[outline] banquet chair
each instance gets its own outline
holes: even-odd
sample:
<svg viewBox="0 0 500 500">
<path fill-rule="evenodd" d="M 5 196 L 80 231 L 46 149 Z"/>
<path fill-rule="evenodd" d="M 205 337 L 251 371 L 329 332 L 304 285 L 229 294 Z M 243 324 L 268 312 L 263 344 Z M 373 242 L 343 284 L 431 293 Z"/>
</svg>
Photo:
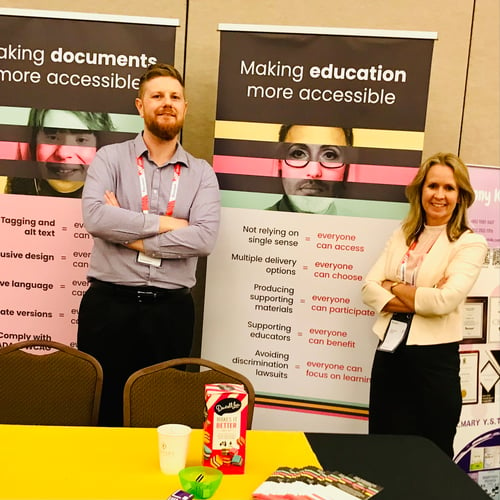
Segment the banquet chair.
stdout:
<svg viewBox="0 0 500 500">
<path fill-rule="evenodd" d="M 17 342 L 0 349 L 0 424 L 28 424 L 82 426 L 87 425 L 97 425 L 103 380 L 102 367 L 94 357 L 59 342 L 40 340 Z"/>
<path fill-rule="evenodd" d="M 128 378 L 124 388 L 124 426 L 137 427 L 155 427 L 167 423 L 179 423 L 187 425 L 193 428 L 202 428 L 204 421 L 205 395 L 205 384 L 218 383 L 230 383 L 243 384 L 248 394 L 247 428 L 251 429 L 255 399 L 255 393 L 252 383 L 243 375 L 217 363 L 205 359 L 188 357 L 173 359 L 153 365 L 137 371 Z M 189 371 L 182 368 L 195 366 L 198 371 Z"/>
</svg>

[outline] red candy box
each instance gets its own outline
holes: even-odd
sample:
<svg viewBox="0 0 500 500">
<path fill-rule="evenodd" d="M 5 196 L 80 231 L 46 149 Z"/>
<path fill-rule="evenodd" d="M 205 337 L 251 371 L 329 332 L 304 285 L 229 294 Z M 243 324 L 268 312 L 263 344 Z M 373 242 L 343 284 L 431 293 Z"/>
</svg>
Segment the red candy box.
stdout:
<svg viewBox="0 0 500 500">
<path fill-rule="evenodd" d="M 245 466 L 246 432 L 247 424 L 248 396 L 243 385 L 239 384 L 219 383 L 221 384 L 205 384 L 205 413 L 203 448 L 203 465 L 218 469 L 225 474 L 243 474 Z"/>
</svg>

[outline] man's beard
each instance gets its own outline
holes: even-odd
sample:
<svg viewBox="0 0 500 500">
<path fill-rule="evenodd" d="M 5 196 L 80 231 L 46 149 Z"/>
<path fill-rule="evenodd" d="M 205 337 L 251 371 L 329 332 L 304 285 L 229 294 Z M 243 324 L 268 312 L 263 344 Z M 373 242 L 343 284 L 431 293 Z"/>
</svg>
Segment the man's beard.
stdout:
<svg viewBox="0 0 500 500">
<path fill-rule="evenodd" d="M 175 123 L 171 123 L 161 124 L 157 120 L 153 119 L 145 119 L 145 125 L 150 132 L 155 136 L 163 140 L 170 141 L 176 138 L 183 126 L 183 121 L 176 121 Z"/>
</svg>

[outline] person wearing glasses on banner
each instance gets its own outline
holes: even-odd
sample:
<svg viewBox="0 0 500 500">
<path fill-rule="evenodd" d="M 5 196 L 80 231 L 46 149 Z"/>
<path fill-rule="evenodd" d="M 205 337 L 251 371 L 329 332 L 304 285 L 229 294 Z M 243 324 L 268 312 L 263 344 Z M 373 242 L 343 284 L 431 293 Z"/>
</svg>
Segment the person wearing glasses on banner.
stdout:
<svg viewBox="0 0 500 500">
<path fill-rule="evenodd" d="M 458 156 L 450 153 L 437 153 L 423 162 L 414 179 L 406 188 L 406 195 L 410 204 L 408 215 L 399 228 L 395 230 L 382 253 L 367 275 L 362 290 L 362 300 L 379 314 L 372 331 L 380 338 L 372 367 L 369 406 L 369 432 L 375 434 L 410 434 L 423 436 L 431 440 L 449 456 L 453 458 L 453 444 L 462 404 L 460 377 L 459 343 L 463 337 L 463 307 L 468 294 L 479 276 L 488 248 L 485 238 L 471 230 L 467 220 L 467 210 L 475 199 L 467 168 Z"/>
<path fill-rule="evenodd" d="M 149 67 L 140 79 L 136 108 L 144 122 L 144 129 L 135 139 L 101 148 L 89 168 L 82 198 L 83 220 L 86 228 L 94 239 L 88 274 L 90 285 L 80 303 L 77 341 L 79 349 L 96 357 L 103 367 L 104 379 L 99 425 L 121 426 L 123 413 L 123 391 L 126 380 L 134 371 L 165 360 L 190 356 L 194 332 L 194 306 L 191 290 L 195 283 L 198 258 L 209 254 L 215 246 L 220 217 L 220 194 L 215 173 L 207 161 L 193 157 L 180 145 L 179 138 L 187 109 L 182 75 L 172 66 L 160 63 Z"/>
<path fill-rule="evenodd" d="M 284 196 L 267 210 L 276 211 L 312 213 L 335 215 L 336 211 L 334 199 L 336 194 L 348 177 L 349 166 L 345 160 L 345 147 L 353 144 L 352 128 L 328 127 L 295 124 L 293 125 L 282 125 L 279 132 L 280 150 L 278 164 L 278 174 L 281 178 Z"/>
</svg>

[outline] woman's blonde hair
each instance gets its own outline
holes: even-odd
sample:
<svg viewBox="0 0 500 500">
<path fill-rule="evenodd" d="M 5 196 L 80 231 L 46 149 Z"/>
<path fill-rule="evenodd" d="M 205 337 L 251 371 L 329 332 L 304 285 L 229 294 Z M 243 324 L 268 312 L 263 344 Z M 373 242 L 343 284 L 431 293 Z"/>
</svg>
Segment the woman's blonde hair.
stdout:
<svg viewBox="0 0 500 500">
<path fill-rule="evenodd" d="M 459 157 L 452 153 L 436 153 L 424 161 L 421 165 L 414 179 L 406 188 L 406 196 L 410 204 L 409 212 L 406 218 L 403 222 L 402 227 L 408 246 L 417 239 L 424 228 L 425 220 L 425 213 L 423 209 L 421 200 L 423 187 L 428 173 L 431 167 L 436 164 L 448 166 L 453 170 L 454 178 L 458 187 L 458 197 L 457 204 L 451 217 L 447 224 L 447 233 L 449 241 L 454 241 L 460 237 L 465 231 L 471 231 L 467 218 L 467 210 L 473 203 L 475 199 L 475 193 L 471 185 L 467 167 Z"/>
</svg>

